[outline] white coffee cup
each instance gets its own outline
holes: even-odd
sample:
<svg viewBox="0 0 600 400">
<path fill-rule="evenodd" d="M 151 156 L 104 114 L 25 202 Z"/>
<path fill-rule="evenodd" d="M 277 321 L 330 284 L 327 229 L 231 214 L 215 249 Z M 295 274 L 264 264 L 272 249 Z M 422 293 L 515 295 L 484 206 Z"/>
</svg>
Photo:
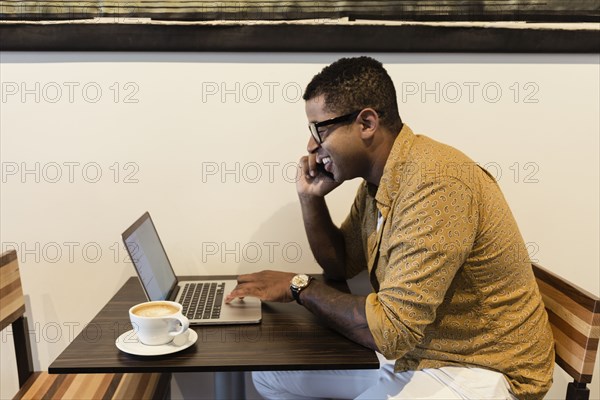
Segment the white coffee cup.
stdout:
<svg viewBox="0 0 600 400">
<path fill-rule="evenodd" d="M 162 345 L 171 342 L 173 338 L 187 331 L 189 327 L 189 321 L 186 317 L 182 315 L 182 306 L 178 303 L 170 301 L 151 301 L 138 304 L 129 309 L 129 315 L 134 331 L 142 344 L 149 345 Z"/>
</svg>

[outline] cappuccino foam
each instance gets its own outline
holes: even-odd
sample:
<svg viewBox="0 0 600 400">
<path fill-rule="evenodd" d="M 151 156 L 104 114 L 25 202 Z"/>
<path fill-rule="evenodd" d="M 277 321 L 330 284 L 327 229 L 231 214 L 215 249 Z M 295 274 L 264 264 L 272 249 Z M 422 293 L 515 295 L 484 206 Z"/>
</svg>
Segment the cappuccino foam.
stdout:
<svg viewBox="0 0 600 400">
<path fill-rule="evenodd" d="M 143 317 L 161 317 L 171 315 L 177 313 L 179 309 L 168 304 L 150 304 L 148 305 L 144 305 L 137 308 L 133 310 L 133 314 Z"/>
</svg>

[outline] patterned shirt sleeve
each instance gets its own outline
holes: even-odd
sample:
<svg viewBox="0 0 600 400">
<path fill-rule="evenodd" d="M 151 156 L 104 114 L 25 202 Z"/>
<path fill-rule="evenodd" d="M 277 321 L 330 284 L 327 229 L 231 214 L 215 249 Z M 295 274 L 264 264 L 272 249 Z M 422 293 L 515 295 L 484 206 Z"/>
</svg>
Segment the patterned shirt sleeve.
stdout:
<svg viewBox="0 0 600 400">
<path fill-rule="evenodd" d="M 367 195 L 365 182 L 360 185 L 350 212 L 340 228 L 344 238 L 345 245 L 346 265 L 345 269 L 346 279 L 351 278 L 367 268 L 367 262 L 365 254 L 363 239 L 363 223 L 366 197 Z"/>
<path fill-rule="evenodd" d="M 423 340 L 425 328 L 435 320 L 437 308 L 443 301 L 455 275 L 470 252 L 475 238 L 478 220 L 476 200 L 471 191 L 464 183 L 456 178 L 438 176 L 433 179 L 429 179 L 410 185 L 404 185 L 391 208 L 384 224 L 384 229 L 379 250 L 379 268 L 376 272 L 380 287 L 378 292 L 369 295 L 366 304 L 366 312 L 368 324 L 380 352 L 389 359 L 399 359 Z"/>
</svg>

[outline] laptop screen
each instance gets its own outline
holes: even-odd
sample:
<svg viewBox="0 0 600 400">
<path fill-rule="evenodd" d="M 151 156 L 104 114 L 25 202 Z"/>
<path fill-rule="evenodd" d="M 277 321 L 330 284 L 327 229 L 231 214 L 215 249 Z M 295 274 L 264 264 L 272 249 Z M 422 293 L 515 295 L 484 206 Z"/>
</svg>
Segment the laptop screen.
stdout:
<svg viewBox="0 0 600 400">
<path fill-rule="evenodd" d="M 146 213 L 129 228 L 123 234 L 123 239 L 131 259 L 135 267 L 146 294 L 151 301 L 167 299 L 177 280 L 162 244 L 149 214 L 150 213 Z"/>
</svg>

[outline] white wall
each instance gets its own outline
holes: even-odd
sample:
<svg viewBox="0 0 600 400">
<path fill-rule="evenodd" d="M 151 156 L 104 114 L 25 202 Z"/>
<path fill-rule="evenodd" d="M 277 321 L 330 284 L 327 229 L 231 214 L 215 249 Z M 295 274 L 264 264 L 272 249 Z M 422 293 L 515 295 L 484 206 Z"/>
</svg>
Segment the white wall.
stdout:
<svg viewBox="0 0 600 400">
<path fill-rule="evenodd" d="M 308 136 L 301 92 L 312 76 L 341 54 L 93 53 L 1 53 L 0 153 L 2 164 L 0 227 L 1 250 L 17 247 L 28 305 L 36 368 L 46 368 L 134 271 L 120 242 L 120 233 L 145 210 L 151 211 L 177 274 L 236 274 L 268 268 L 312 272 L 318 271 L 305 238 L 295 192 L 293 164 L 304 152 Z M 397 86 L 401 116 L 415 130 L 462 150 L 497 175 L 535 260 L 598 296 L 600 292 L 599 251 L 599 55 L 375 54 L 386 66 Z M 11 337 L 5 330 L 0 344 L 2 366 L 0 399 L 10 397 L 17 389 Z M 335 221 L 341 221 L 347 212 L 358 182 L 347 183 L 328 198 Z M 203 375 L 203 386 L 194 388 L 189 374 L 177 377 L 176 395 L 211 397 L 210 375 Z M 563 398 L 567 377 L 559 372 L 549 398 Z M 591 398 L 600 399 L 598 368 Z"/>
</svg>

